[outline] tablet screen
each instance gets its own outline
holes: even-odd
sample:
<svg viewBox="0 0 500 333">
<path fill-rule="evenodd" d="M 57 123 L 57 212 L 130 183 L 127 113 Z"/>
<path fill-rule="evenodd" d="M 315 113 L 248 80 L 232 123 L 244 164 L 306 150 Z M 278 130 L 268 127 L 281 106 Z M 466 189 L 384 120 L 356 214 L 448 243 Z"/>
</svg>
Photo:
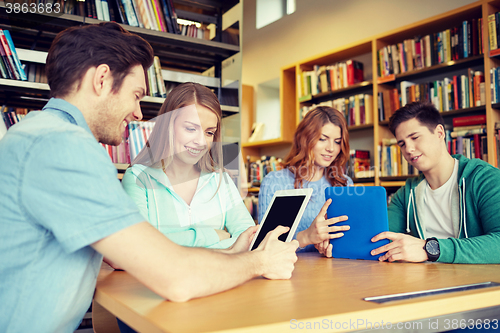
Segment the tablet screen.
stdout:
<svg viewBox="0 0 500 333">
<path fill-rule="evenodd" d="M 291 228 L 298 214 L 302 204 L 306 197 L 306 195 L 296 195 L 292 196 L 280 196 L 275 198 L 267 215 L 261 224 L 263 224 L 251 249 L 252 250 L 256 249 L 267 234 L 270 231 L 274 230 L 278 225 L 286 226 Z M 279 236 L 278 240 L 285 241 L 289 233 L 289 231 Z"/>
</svg>

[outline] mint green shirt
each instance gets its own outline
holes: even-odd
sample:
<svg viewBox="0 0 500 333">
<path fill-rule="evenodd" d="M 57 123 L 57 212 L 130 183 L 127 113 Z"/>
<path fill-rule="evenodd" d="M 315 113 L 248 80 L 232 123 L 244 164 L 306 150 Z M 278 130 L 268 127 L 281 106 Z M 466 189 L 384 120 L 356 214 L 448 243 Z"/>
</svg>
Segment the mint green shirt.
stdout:
<svg viewBox="0 0 500 333">
<path fill-rule="evenodd" d="M 201 173 L 194 197 L 189 205 L 175 192 L 167 176 L 162 169 L 147 167 L 143 165 L 137 164 L 127 169 L 122 181 L 123 187 L 137 205 L 145 218 L 156 228 L 174 242 L 180 245 L 193 247 L 226 248 L 232 245 L 238 236 L 244 231 L 255 224 L 244 204 L 234 183 L 228 175 L 224 172 L 222 181 L 218 190 L 220 178 L 219 173 Z M 225 229 L 231 234 L 231 238 L 220 241 L 216 229 Z"/>
</svg>

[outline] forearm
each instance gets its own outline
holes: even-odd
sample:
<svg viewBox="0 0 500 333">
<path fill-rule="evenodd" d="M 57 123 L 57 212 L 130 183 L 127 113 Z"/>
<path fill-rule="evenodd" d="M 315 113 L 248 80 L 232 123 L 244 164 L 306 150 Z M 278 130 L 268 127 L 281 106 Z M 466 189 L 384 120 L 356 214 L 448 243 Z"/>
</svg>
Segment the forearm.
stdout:
<svg viewBox="0 0 500 333">
<path fill-rule="evenodd" d="M 439 262 L 450 263 L 488 264 L 500 264 L 500 232 L 496 232 L 490 234 L 463 239 L 456 239 L 452 238 L 439 240 L 441 254 L 438 260 Z"/>
<path fill-rule="evenodd" d="M 184 264 L 188 262 L 190 275 L 182 274 L 180 268 L 177 274 L 183 278 L 176 282 L 180 283 L 178 287 L 182 292 L 182 297 L 179 301 L 206 296 L 221 292 L 235 287 L 251 279 L 263 274 L 263 266 L 260 252 L 247 252 L 236 255 L 232 254 L 230 250 L 212 250 L 200 248 L 186 249 L 187 251 L 182 255 Z"/>
<path fill-rule="evenodd" d="M 135 277 L 149 288 L 164 298 L 174 301 L 183 301 L 220 292 L 234 287 L 246 281 L 263 273 L 263 259 L 261 254 L 257 251 L 234 255 L 198 248 L 187 248 L 179 246 L 170 241 L 147 222 L 143 222 L 123 230 L 93 244 L 94 249 L 101 253 Z"/>
<path fill-rule="evenodd" d="M 313 244 L 309 239 L 308 235 L 307 234 L 308 229 L 307 229 L 297 233 L 296 238 L 299 243 L 299 247 L 303 248 L 307 246 L 308 245 Z"/>
</svg>

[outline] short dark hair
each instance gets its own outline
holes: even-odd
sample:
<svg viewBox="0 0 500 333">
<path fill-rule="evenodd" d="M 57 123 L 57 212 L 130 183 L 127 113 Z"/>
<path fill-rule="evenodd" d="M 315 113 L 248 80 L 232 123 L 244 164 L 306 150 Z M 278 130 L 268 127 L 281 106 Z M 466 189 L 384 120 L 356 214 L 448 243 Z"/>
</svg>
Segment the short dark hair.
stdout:
<svg viewBox="0 0 500 333">
<path fill-rule="evenodd" d="M 113 22 L 105 22 L 97 25 L 77 26 L 69 28 L 59 33 L 53 41 L 48 53 L 46 64 L 46 73 L 52 97 L 64 97 L 69 93 L 76 83 L 79 90 L 83 76 L 89 68 L 96 67 L 102 64 L 107 64 L 110 68 L 113 79 L 113 85 L 112 90 L 116 92 L 120 89 L 124 79 L 130 72 L 131 68 L 141 64 L 145 71 L 150 67 L 153 62 L 154 53 L 150 44 L 139 36 L 127 31 L 118 24 Z"/>
<path fill-rule="evenodd" d="M 399 109 L 390 117 L 389 122 L 389 129 L 395 137 L 395 132 L 398 126 L 402 123 L 409 120 L 416 118 L 420 123 L 428 128 L 432 133 L 438 124 L 444 126 L 444 122 L 440 112 L 436 109 L 434 105 L 426 102 L 412 102 L 403 107 Z"/>
</svg>

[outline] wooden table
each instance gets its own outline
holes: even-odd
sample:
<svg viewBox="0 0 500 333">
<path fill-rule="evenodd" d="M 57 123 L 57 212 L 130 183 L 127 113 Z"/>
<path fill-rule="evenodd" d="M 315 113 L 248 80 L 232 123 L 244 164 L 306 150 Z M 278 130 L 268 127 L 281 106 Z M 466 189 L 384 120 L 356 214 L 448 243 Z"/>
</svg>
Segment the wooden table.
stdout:
<svg viewBox="0 0 500 333">
<path fill-rule="evenodd" d="M 215 295 L 182 303 L 165 301 L 125 272 L 114 272 L 103 268 L 98 279 L 95 296 L 95 301 L 137 330 L 143 332 L 287 332 L 305 331 L 309 328 L 324 332 L 335 331 L 354 331 L 380 327 L 386 329 L 389 322 L 393 325 L 391 331 L 395 331 L 396 323 L 408 322 L 406 328 L 411 324 L 421 331 L 435 331 L 434 327 L 439 320 L 439 330 L 443 330 L 444 325 L 452 325 L 452 318 L 466 320 L 487 315 L 490 320 L 495 319 L 500 320 L 500 287 L 463 291 L 378 304 L 362 300 L 365 297 L 410 292 L 491 281 L 500 282 L 500 265 L 472 265 L 425 263 L 386 263 L 374 261 L 329 259 L 312 254 L 300 254 L 292 279 L 275 281 L 261 278 L 252 280 L 234 289 Z"/>
</svg>

